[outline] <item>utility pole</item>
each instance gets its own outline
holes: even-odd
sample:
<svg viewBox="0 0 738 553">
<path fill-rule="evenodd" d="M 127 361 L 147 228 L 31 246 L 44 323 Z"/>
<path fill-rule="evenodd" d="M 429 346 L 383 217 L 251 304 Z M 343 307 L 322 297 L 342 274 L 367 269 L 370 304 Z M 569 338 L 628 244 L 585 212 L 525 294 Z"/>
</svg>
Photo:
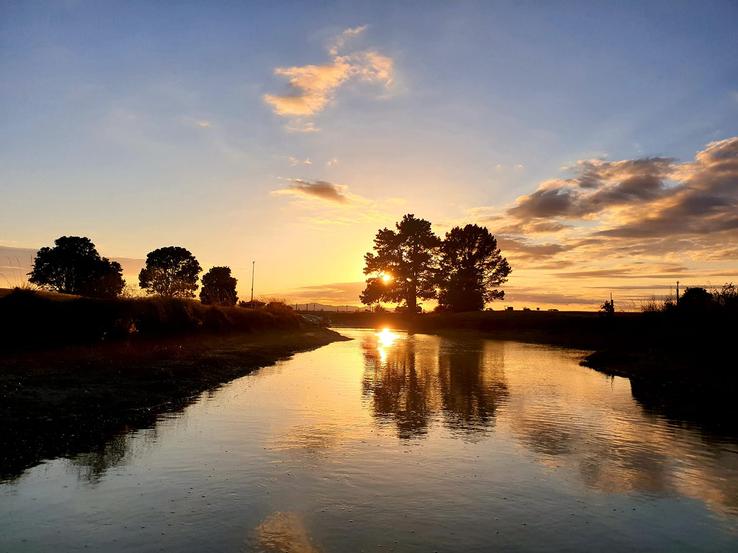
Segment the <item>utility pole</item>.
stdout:
<svg viewBox="0 0 738 553">
<path fill-rule="evenodd" d="M 679 303 L 679 293 L 680 295 L 679 288 L 679 281 L 676 281 L 676 304 L 678 307 Z"/>
<path fill-rule="evenodd" d="M 251 293 L 251 297 L 250 301 L 253 305 L 254 297 L 254 282 L 255 264 L 255 260 L 252 260 L 252 274 Z"/>
<path fill-rule="evenodd" d="M 614 302 L 612 294 L 612 292 L 610 292 L 610 304 L 613 312 L 613 314 L 615 310 L 614 307 Z"/>
</svg>

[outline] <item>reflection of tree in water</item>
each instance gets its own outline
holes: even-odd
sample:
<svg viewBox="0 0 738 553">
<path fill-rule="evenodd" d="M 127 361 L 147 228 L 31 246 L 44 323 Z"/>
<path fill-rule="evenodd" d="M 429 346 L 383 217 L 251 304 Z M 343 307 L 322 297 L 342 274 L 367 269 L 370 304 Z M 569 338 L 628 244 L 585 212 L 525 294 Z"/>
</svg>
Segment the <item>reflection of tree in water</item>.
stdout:
<svg viewBox="0 0 738 553">
<path fill-rule="evenodd" d="M 450 340 L 442 340 L 439 358 L 439 379 L 445 424 L 451 429 L 467 437 L 481 433 L 485 433 L 493 426 L 495 413 L 501 401 L 505 401 L 508 394 L 503 372 L 504 360 L 500 349 L 485 351 L 485 342 L 481 339 L 466 339 L 462 348 Z"/>
<path fill-rule="evenodd" d="M 365 362 L 363 389 L 364 397 L 372 402 L 373 415 L 381 422 L 395 423 L 400 438 L 407 439 L 425 435 L 433 418 L 442 415 L 445 426 L 466 439 L 485 433 L 493 426 L 495 412 L 501 399 L 507 397 L 507 390 L 498 360 L 485 356 L 484 341 L 480 340 L 470 344 L 432 338 L 410 336 L 387 345 L 375 336 L 369 334 L 362 343 Z"/>
<path fill-rule="evenodd" d="M 46 458 L 68 457 L 72 466 L 77 469 L 80 478 L 94 483 L 101 479 L 107 469 L 124 463 L 134 455 L 130 450 L 133 445 L 147 447 L 156 442 L 156 426 L 160 417 L 170 413 L 179 413 L 198 398 L 193 396 L 161 405 L 154 409 L 129 412 L 104 412 L 84 418 L 71 417 L 49 421 L 35 421 L 30 424 L 0 425 L 0 481 L 14 479 L 22 475 L 24 471 Z"/>
<path fill-rule="evenodd" d="M 128 460 L 136 455 L 134 448 L 148 447 L 156 442 L 158 434 L 157 426 L 136 431 L 127 429 L 105 442 L 96 445 L 95 449 L 79 454 L 69 459 L 70 464 L 76 469 L 79 479 L 97 484 L 110 468 L 124 464 Z"/>
<path fill-rule="evenodd" d="M 435 387 L 432 381 L 434 377 L 433 370 L 426 364 L 417 359 L 415 339 L 412 337 L 391 346 L 382 346 L 375 337 L 369 335 L 362 344 L 365 360 L 365 371 L 363 385 L 364 396 L 372 398 L 374 416 L 381 421 L 391 421 L 396 424 L 399 436 L 404 439 L 420 436 L 426 434 L 435 401 L 433 394 Z"/>
</svg>

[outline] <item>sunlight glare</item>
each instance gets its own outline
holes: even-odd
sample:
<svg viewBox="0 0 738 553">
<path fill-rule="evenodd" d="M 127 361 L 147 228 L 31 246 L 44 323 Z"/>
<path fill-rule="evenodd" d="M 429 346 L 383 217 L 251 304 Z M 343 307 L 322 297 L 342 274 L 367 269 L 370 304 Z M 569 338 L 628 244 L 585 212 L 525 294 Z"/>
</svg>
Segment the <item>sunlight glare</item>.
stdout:
<svg viewBox="0 0 738 553">
<path fill-rule="evenodd" d="M 376 334 L 378 341 L 377 351 L 378 351 L 380 357 L 380 361 L 383 365 L 387 360 L 387 349 L 393 345 L 399 336 L 399 335 L 386 327 Z"/>
<path fill-rule="evenodd" d="M 398 337 L 398 334 L 393 332 L 390 328 L 383 328 L 377 335 L 379 342 L 382 347 L 391 347 Z"/>
</svg>

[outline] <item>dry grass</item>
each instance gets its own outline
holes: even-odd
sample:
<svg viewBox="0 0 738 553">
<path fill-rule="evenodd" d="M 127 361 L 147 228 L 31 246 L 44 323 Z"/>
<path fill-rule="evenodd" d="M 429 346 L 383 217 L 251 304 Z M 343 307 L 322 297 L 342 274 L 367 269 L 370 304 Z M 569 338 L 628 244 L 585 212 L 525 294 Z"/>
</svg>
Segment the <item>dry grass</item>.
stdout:
<svg viewBox="0 0 738 553">
<path fill-rule="evenodd" d="M 303 319 L 286 305 L 273 302 L 260 309 L 204 305 L 194 300 L 159 298 L 122 298 L 111 300 L 97 299 L 20 289 L 0 293 L 0 351 L 16 347 L 34 347 L 96 342 L 135 337 L 156 337 L 186 333 L 258 332 L 299 329 L 305 325 Z"/>
</svg>

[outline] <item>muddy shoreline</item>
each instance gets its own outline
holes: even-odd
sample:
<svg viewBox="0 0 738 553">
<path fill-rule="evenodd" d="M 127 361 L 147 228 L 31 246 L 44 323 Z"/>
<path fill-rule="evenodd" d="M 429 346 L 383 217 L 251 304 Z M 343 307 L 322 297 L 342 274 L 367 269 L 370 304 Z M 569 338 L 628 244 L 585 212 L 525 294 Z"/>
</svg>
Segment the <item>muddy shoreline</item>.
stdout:
<svg viewBox="0 0 738 553">
<path fill-rule="evenodd" d="M 43 460 L 85 452 L 115 435 L 154 424 L 160 415 L 182 409 L 201 394 L 255 370 L 288 358 L 296 353 L 311 350 L 345 338 L 330 329 L 304 324 L 300 329 L 250 333 L 230 333 L 226 335 L 187 335 L 157 340 L 137 340 L 14 354 L 0 356 L 0 480 L 12 479 Z"/>
</svg>

